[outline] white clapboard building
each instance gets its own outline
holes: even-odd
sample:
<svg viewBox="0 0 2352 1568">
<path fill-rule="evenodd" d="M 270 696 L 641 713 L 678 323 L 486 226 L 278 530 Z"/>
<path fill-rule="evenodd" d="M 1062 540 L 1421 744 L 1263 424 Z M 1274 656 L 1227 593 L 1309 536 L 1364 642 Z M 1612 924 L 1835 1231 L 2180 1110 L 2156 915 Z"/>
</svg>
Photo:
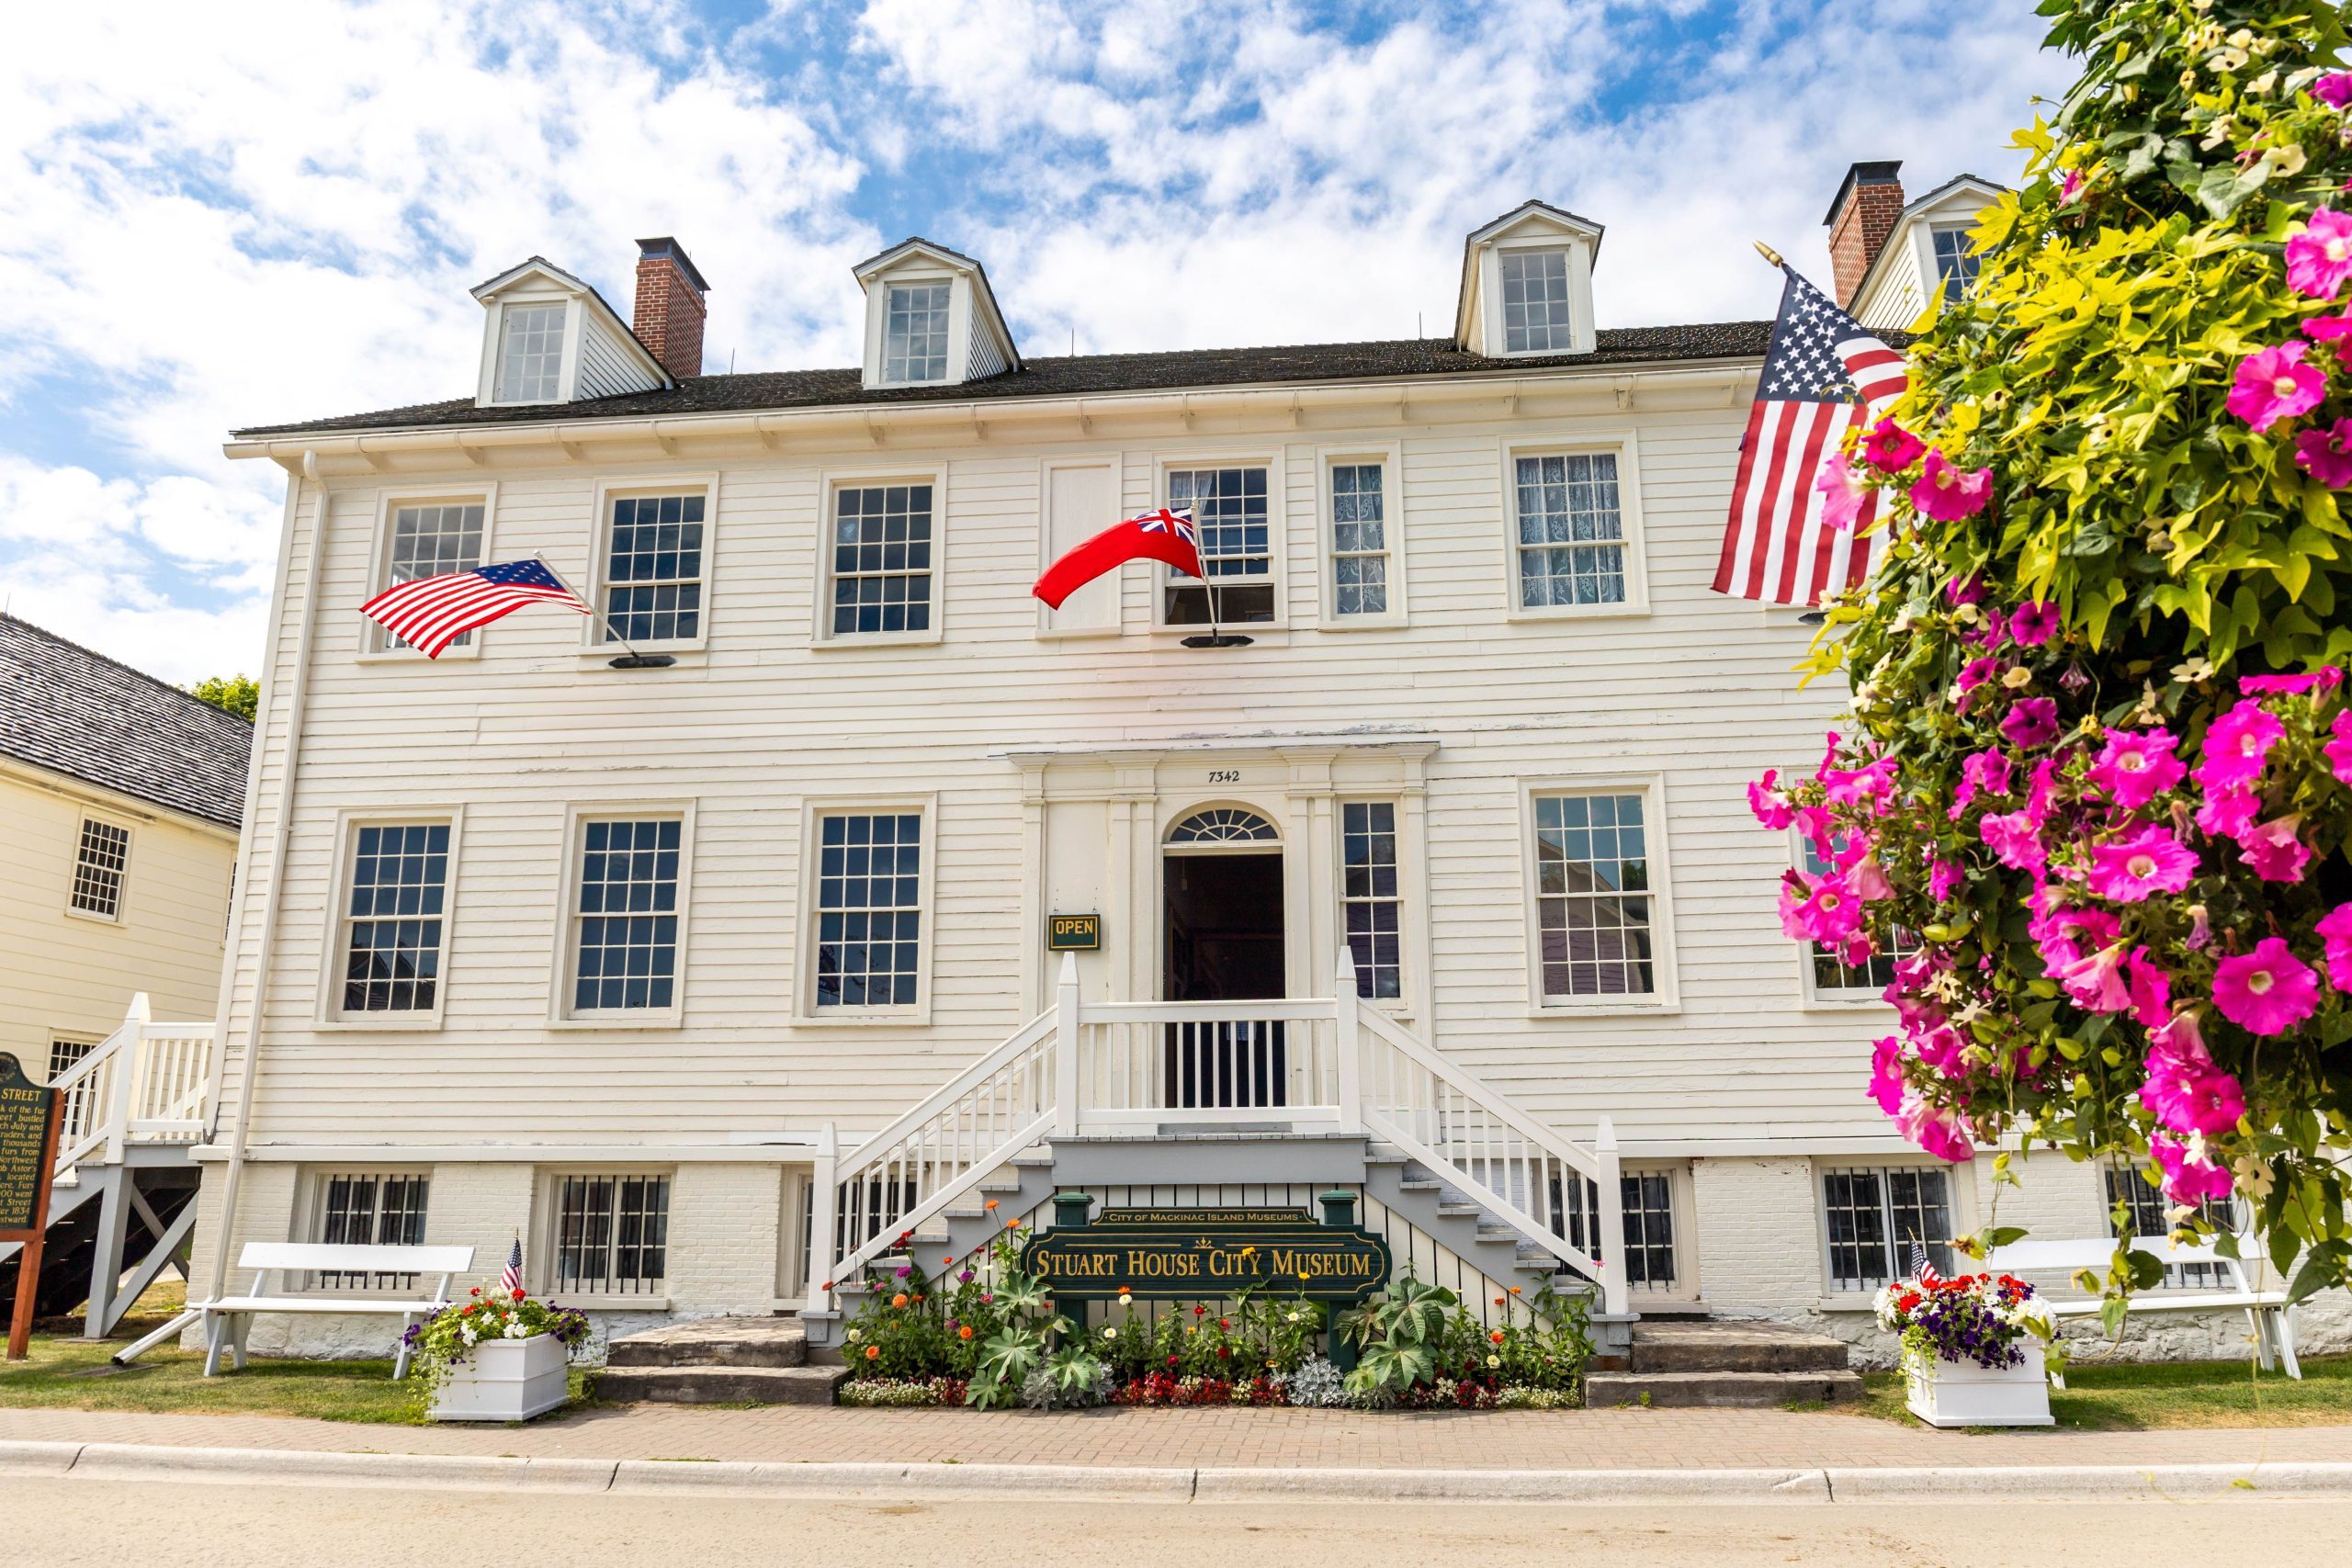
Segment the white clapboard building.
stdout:
<svg viewBox="0 0 2352 1568">
<path fill-rule="evenodd" d="M 962 1249 L 1073 1188 L 1114 1203 L 1300 1205 L 1343 1187 L 1417 1270 L 1471 1294 L 1557 1271 L 1593 1285 L 1616 1343 L 1633 1313 L 1776 1315 L 1866 1340 L 1869 1300 L 1913 1235 L 1939 1241 L 1979 1222 L 1990 1186 L 1905 1147 L 1862 1092 L 1883 975 L 1845 969 L 1781 934 L 1774 889 L 1792 848 L 1749 818 L 1743 785 L 1767 766 L 1810 767 L 1840 700 L 1792 675 L 1813 633 L 1797 615 L 1709 591 L 1767 322 L 1596 329 L 1602 224 L 1532 200 L 1467 235 L 1451 333 L 1432 339 L 1069 356 L 1024 351 L 978 259 L 913 238 L 862 264 L 864 361 L 840 369 L 701 375 L 706 282 L 676 241 L 643 241 L 631 321 L 562 267 L 535 257 L 485 282 L 480 385 L 458 400 L 238 431 L 229 452 L 284 468 L 288 486 L 198 1246 L 198 1281 L 245 1240 L 467 1242 L 493 1273 L 519 1233 L 530 1285 L 628 1327 L 664 1316 L 798 1312 L 821 1346 L 862 1269 L 910 1229 Z M 602 620 L 534 607 L 427 661 L 357 614 L 372 592 L 418 575 L 537 556 L 602 609 Z M 1213 610 L 1203 584 L 1135 563 L 1049 612 L 1028 591 L 1045 562 L 1120 518 L 1164 504 L 1194 510 L 1229 647 L 1198 647 Z M 2106 1234 L 2106 1174 L 2046 1160 L 2003 1202 L 2067 1234 Z"/>
</svg>

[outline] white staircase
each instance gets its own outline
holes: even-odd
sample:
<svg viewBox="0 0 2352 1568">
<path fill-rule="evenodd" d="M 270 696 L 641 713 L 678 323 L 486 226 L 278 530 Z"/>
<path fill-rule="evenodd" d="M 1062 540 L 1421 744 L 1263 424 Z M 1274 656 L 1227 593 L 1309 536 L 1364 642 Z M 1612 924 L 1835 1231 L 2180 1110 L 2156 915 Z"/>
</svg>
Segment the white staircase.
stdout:
<svg viewBox="0 0 2352 1568">
<path fill-rule="evenodd" d="M 820 1134 L 813 1191 L 811 1284 L 803 1315 L 816 1337 L 869 1265 L 898 1251 L 902 1235 L 970 1235 L 989 1193 L 1009 1201 L 1005 1214 L 1028 1213 L 1057 1187 L 1107 1179 L 1148 1182 L 1138 1161 L 1165 1160 L 1170 1140 L 1222 1139 L 1265 1160 L 1305 1160 L 1300 1179 L 1357 1179 L 1369 1195 L 1458 1236 L 1457 1255 L 1478 1253 L 1487 1272 L 1503 1247 L 1518 1269 L 1564 1269 L 1588 1283 L 1603 1317 L 1627 1315 L 1626 1284 L 1618 1250 L 1602 1239 L 1623 1236 L 1620 1161 L 1607 1117 L 1589 1147 L 1566 1137 L 1376 1010 L 1360 1005 L 1351 958 L 1341 953 L 1332 998 L 1207 1003 L 1094 1003 L 1081 999 L 1074 959 L 1065 957 L 1053 1006 L 892 1123 L 842 1153 L 830 1123 Z M 1293 1156 L 1272 1152 L 1280 1140 L 1296 1141 Z"/>
</svg>

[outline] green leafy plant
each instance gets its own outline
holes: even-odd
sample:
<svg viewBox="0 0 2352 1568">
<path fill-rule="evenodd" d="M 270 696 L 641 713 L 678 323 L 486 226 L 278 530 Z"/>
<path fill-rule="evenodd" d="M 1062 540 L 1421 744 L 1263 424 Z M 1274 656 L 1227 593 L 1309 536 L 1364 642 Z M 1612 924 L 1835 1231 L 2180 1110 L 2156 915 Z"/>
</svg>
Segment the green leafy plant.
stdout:
<svg viewBox="0 0 2352 1568">
<path fill-rule="evenodd" d="M 518 1290 L 504 1292 L 476 1287 L 465 1302 L 451 1304 L 406 1330 L 402 1338 L 412 1352 L 408 1375 L 411 1395 L 419 1412 L 429 1411 L 435 1395 L 448 1382 L 453 1367 L 464 1363 L 481 1344 L 553 1335 L 570 1354 L 589 1340 L 590 1324 L 578 1310 L 558 1307 Z"/>
<path fill-rule="evenodd" d="M 1342 1329 L 1359 1348 L 1358 1365 L 1347 1374 L 1346 1386 L 1352 1394 L 1400 1396 L 1436 1377 L 1450 1310 L 1460 1304 L 1456 1292 L 1419 1281 L 1408 1269 L 1342 1320 Z"/>
</svg>

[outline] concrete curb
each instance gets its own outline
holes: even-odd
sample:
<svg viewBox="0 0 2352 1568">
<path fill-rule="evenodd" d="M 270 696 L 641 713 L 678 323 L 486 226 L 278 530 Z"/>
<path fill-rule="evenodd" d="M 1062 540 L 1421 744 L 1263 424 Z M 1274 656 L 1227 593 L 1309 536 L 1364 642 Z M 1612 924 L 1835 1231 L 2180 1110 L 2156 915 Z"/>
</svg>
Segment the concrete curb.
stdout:
<svg viewBox="0 0 2352 1568">
<path fill-rule="evenodd" d="M 0 1475 L 113 1482 L 435 1488 L 539 1492 L 956 1500 L 1245 1504 L 1249 1502 L 1482 1504 L 1878 1504 L 1967 1498 L 2030 1502 L 2352 1495 L 2352 1462 L 2107 1466 L 1535 1471 L 1228 1468 L 906 1463 L 763 1462 L 458 1456 L 0 1440 Z"/>
</svg>

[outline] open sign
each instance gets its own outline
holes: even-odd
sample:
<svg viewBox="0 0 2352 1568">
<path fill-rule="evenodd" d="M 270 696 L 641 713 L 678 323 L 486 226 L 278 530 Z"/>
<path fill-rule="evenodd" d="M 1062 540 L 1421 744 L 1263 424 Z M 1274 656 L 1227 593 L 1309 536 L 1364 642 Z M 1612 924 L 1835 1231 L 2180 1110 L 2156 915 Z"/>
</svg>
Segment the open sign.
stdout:
<svg viewBox="0 0 2352 1568">
<path fill-rule="evenodd" d="M 1100 947 L 1100 914 L 1055 914 L 1048 917 L 1048 952 L 1098 951 Z"/>
</svg>

